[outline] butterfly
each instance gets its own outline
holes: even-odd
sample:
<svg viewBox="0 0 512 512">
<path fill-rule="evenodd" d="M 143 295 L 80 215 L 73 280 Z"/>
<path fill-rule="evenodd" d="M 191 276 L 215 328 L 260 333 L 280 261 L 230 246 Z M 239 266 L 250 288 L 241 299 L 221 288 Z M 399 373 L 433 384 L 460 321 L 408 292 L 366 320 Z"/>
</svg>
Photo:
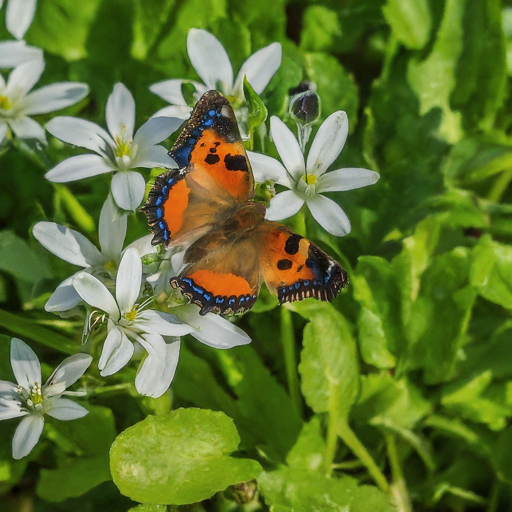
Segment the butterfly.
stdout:
<svg viewBox="0 0 512 512">
<path fill-rule="evenodd" d="M 338 263 L 313 243 L 282 225 L 265 219 L 266 206 L 252 200 L 254 193 L 254 179 L 232 107 L 222 94 L 214 90 L 204 93 L 169 153 L 180 168 L 170 170 L 158 176 L 143 208 L 153 232 L 153 244 L 163 244 L 167 247 L 185 246 L 183 266 L 176 277 L 171 279 L 170 284 L 200 308 L 201 316 L 209 312 L 225 315 L 247 312 L 256 301 L 262 281 L 266 283 L 270 292 L 278 297 L 280 304 L 310 297 L 331 302 L 348 283 L 347 274 Z"/>
</svg>

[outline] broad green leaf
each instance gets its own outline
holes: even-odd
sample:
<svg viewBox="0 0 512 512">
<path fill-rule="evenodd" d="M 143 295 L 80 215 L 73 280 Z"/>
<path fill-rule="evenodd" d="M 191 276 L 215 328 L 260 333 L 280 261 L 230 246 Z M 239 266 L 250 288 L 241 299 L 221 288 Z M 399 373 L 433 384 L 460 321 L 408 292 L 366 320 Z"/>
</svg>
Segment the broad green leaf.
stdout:
<svg viewBox="0 0 512 512">
<path fill-rule="evenodd" d="M 338 60 L 326 53 L 314 52 L 305 54 L 305 66 L 307 79 L 313 82 L 317 85 L 317 92 L 321 98 L 322 104 L 321 119 L 324 119 L 336 111 L 343 110 L 347 113 L 350 132 L 353 132 L 357 124 L 357 112 L 359 104 L 358 90 L 353 78 L 340 64 Z"/>
<path fill-rule="evenodd" d="M 429 40 L 431 25 L 431 20 L 428 0 L 387 0 L 386 4 L 383 8 L 383 13 L 386 20 L 391 27 L 396 38 L 409 49 L 420 49 L 424 47 Z"/>
<path fill-rule="evenodd" d="M 255 129 L 265 122 L 268 112 L 264 104 L 261 99 L 244 76 L 243 91 L 248 104 L 249 111 L 247 121 L 247 129 L 249 134 L 253 133 Z"/>
<path fill-rule="evenodd" d="M 466 185 L 483 180 L 497 173 L 504 171 L 512 166 L 512 146 L 498 137 L 486 135 L 488 136 L 477 136 L 461 139 L 451 150 L 443 167 L 443 172 L 448 183 L 460 186 L 460 184 Z"/>
<path fill-rule="evenodd" d="M 27 35 L 28 43 L 42 48 L 52 53 L 58 54 L 69 61 L 73 61 L 85 58 L 88 54 L 86 46 L 90 28 L 93 23 L 102 21 L 95 18 L 101 0 L 94 0 L 78 3 L 73 0 L 45 0 L 38 5 L 34 21 Z"/>
<path fill-rule="evenodd" d="M 315 415 L 308 423 L 304 425 L 302 430 L 296 443 L 287 455 L 286 461 L 288 466 L 293 469 L 316 471 L 323 467 L 325 452 L 326 454 L 326 444 L 323 438 L 320 417 Z"/>
<path fill-rule="evenodd" d="M 463 23 L 466 0 L 447 0 L 442 22 L 437 34 L 435 42 L 428 57 L 423 60 L 410 60 L 408 71 L 409 82 L 418 95 L 420 102 L 420 115 L 425 115 L 431 110 L 436 108 L 441 109 L 443 116 L 439 134 L 451 143 L 457 142 L 462 137 L 461 114 L 452 110 L 450 104 L 450 97 L 456 86 L 455 70 L 463 49 Z"/>
<path fill-rule="evenodd" d="M 295 512 L 330 512 L 348 510 L 359 512 L 390 512 L 394 510 L 391 506 L 386 495 L 374 487 L 368 486 L 357 487 L 356 481 L 350 477 L 330 478 L 317 472 L 285 468 L 275 471 L 262 473 L 258 479 L 259 484 L 265 503 L 271 507 L 287 507 Z M 288 510 L 284 508 L 276 508 L 276 510 Z"/>
<path fill-rule="evenodd" d="M 300 37 L 300 46 L 302 50 L 311 52 L 331 50 L 337 46 L 343 34 L 338 16 L 336 12 L 323 5 L 312 5 L 307 8 L 303 14 L 302 21 L 302 27 Z"/>
<path fill-rule="evenodd" d="M 207 498 L 231 485 L 253 479 L 262 471 L 260 466 L 255 460 L 234 458 L 229 455 L 237 450 L 240 439 L 232 420 L 223 413 L 193 408 L 176 410 L 167 415 L 150 417 L 124 431 L 117 437 L 112 446 L 110 456 L 112 477 L 121 492 L 136 501 L 147 503 L 179 505 L 193 503 Z"/>
<path fill-rule="evenodd" d="M 2 231 L 0 234 L 0 269 L 14 276 L 15 278 L 32 283 L 36 283 L 41 280 L 51 278 L 52 274 L 50 270 L 29 246 L 26 241 L 9 231 Z"/>
<path fill-rule="evenodd" d="M 307 403 L 316 413 L 330 412 L 335 422 L 338 418 L 346 418 L 352 405 L 356 399 L 358 388 L 358 364 L 355 344 L 349 325 L 345 319 L 331 304 L 309 301 L 292 304 L 292 310 L 298 313 L 309 321 L 304 330 L 303 341 L 303 347 L 299 369 L 302 379 L 302 390 Z"/>
<path fill-rule="evenodd" d="M 78 420 L 54 422 L 57 435 L 63 437 L 67 445 L 73 446 L 76 452 L 83 454 L 78 457 L 71 457 L 66 455 L 58 454 L 56 469 L 42 469 L 40 479 L 37 486 L 37 494 L 43 499 L 54 502 L 62 501 L 68 498 L 80 496 L 101 483 L 110 480 L 109 462 L 108 455 L 111 444 L 115 437 L 114 416 L 109 408 L 95 406 L 89 406 L 89 414 Z"/>
<path fill-rule="evenodd" d="M 473 251 L 470 278 L 471 283 L 476 289 L 481 296 L 490 301 L 509 309 L 512 309 L 512 247 L 493 241 L 489 236 L 485 236 L 480 239 L 479 243 Z"/>
<path fill-rule="evenodd" d="M 130 509 L 129 512 L 166 512 L 168 511 L 168 507 L 166 505 L 152 504 L 141 504 L 137 506 Z"/>
<path fill-rule="evenodd" d="M 362 308 L 358 320 L 361 355 L 365 362 L 381 369 L 390 368 L 395 366 L 395 358 L 388 349 L 389 344 L 383 326 L 383 322 L 381 318 L 370 310 L 366 308 Z"/>
</svg>

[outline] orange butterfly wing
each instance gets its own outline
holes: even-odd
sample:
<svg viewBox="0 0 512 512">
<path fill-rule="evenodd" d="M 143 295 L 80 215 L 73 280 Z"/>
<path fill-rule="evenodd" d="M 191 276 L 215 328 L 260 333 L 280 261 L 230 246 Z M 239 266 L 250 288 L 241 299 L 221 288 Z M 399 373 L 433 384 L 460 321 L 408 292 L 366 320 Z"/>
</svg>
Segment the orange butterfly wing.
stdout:
<svg viewBox="0 0 512 512">
<path fill-rule="evenodd" d="M 170 170 L 157 178 L 146 203 L 142 209 L 146 214 L 154 234 L 153 244 L 162 243 L 169 246 L 191 239 L 196 239 L 248 201 L 254 194 L 254 179 L 239 132 L 237 122 L 229 102 L 218 91 L 208 91 L 198 102 L 192 115 L 169 153 L 179 165 L 180 170 Z"/>
</svg>

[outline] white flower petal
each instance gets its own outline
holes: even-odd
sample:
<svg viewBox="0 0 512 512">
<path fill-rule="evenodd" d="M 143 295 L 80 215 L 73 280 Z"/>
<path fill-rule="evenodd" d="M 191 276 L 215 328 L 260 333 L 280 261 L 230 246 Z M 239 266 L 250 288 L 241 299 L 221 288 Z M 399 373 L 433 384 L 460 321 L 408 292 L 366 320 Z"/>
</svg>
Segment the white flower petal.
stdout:
<svg viewBox="0 0 512 512">
<path fill-rule="evenodd" d="M 151 310 L 146 310 L 137 315 L 136 326 L 144 329 L 148 333 L 155 333 L 164 336 L 182 336 L 194 332 L 194 328 L 180 321 L 178 317 L 174 315 L 162 312 Z"/>
<path fill-rule="evenodd" d="M 6 12 L 6 26 L 8 31 L 17 39 L 23 39 L 24 36 L 31 24 L 35 13 L 37 0 L 9 0 Z"/>
<path fill-rule="evenodd" d="M 172 117 L 184 120 L 188 119 L 193 109 L 191 107 L 178 105 L 173 105 L 162 108 L 158 111 L 154 114 L 153 114 L 152 118 L 163 117 Z"/>
<path fill-rule="evenodd" d="M 273 116 L 270 121 L 271 129 L 271 135 L 278 152 L 285 167 L 291 175 L 296 181 L 304 175 L 305 171 L 304 157 L 297 140 L 291 130 L 277 117 Z"/>
<path fill-rule="evenodd" d="M 21 99 L 32 89 L 39 79 L 44 69 L 45 65 L 44 60 L 34 60 L 22 64 L 13 69 L 10 74 L 7 83 L 7 96 L 14 96 Z"/>
<path fill-rule="evenodd" d="M 157 252 L 157 248 L 151 242 L 153 238 L 154 234 L 148 234 L 136 240 L 130 244 L 127 248 L 135 248 L 141 257 L 141 258 L 148 254 L 153 254 Z"/>
<path fill-rule="evenodd" d="M 72 284 L 74 275 L 62 281 L 45 304 L 45 310 L 48 312 L 56 312 L 67 311 L 78 305 L 83 300 L 78 294 Z"/>
<path fill-rule="evenodd" d="M 319 193 L 339 191 L 347 191 L 371 185 L 377 182 L 380 177 L 379 173 L 370 170 L 359 168 L 345 168 L 343 169 L 334 170 L 323 174 L 319 177 L 317 185 L 317 190 Z"/>
<path fill-rule="evenodd" d="M 136 133 L 133 141 L 138 145 L 139 149 L 148 146 L 152 146 L 159 143 L 168 137 L 180 127 L 183 121 L 180 119 L 172 117 L 153 117 L 143 124 Z"/>
<path fill-rule="evenodd" d="M 3 403 L 0 403 L 0 421 L 14 418 L 26 416 L 29 412 L 21 410 L 19 402 L 15 402 L 9 399 L 9 406 L 5 406 L 5 400 L 0 400 Z"/>
<path fill-rule="evenodd" d="M 3 142 L 7 134 L 8 129 L 8 125 L 6 122 L 0 121 L 0 145 Z"/>
<path fill-rule="evenodd" d="M 58 383 L 63 383 L 65 388 L 69 387 L 77 381 L 85 372 L 92 362 L 92 358 L 90 355 L 82 353 L 77 353 L 65 359 L 54 371 L 48 380 L 46 384 L 48 386 Z"/>
<path fill-rule="evenodd" d="M 128 339 L 126 335 L 117 328 L 113 328 L 109 332 L 105 341 L 98 365 L 101 376 L 105 377 L 114 374 L 126 365 L 130 360 L 134 351 L 133 343 Z"/>
<path fill-rule="evenodd" d="M 126 87 L 121 83 L 117 83 L 108 99 L 106 109 L 106 120 L 109 131 L 114 139 L 118 138 L 125 141 L 132 140 L 133 136 L 135 119 L 135 102 L 132 95 Z"/>
<path fill-rule="evenodd" d="M 28 117 L 20 117 L 22 118 L 10 119 L 7 121 L 11 128 L 18 138 L 27 139 L 37 139 L 46 144 L 46 136 L 43 128 L 37 122 L 32 119 Z"/>
<path fill-rule="evenodd" d="M 58 139 L 70 144 L 91 150 L 101 155 L 105 155 L 106 145 L 114 146 L 114 142 L 108 133 L 102 128 L 96 124 L 86 120 L 67 116 L 57 116 L 45 125 L 46 130 Z"/>
<path fill-rule="evenodd" d="M 309 173 L 319 176 L 324 173 L 340 154 L 345 144 L 348 134 L 349 125 L 348 124 L 348 117 L 344 111 L 337 111 L 330 115 L 321 125 L 309 150 L 306 167 Z"/>
<path fill-rule="evenodd" d="M 326 197 L 319 194 L 307 200 L 307 205 L 316 221 L 327 231 L 331 234 L 339 237 L 344 236 L 350 232 L 351 228 L 350 222 L 346 214 L 337 203 Z"/>
<path fill-rule="evenodd" d="M 140 293 L 142 278 L 142 266 L 141 257 L 135 248 L 129 248 L 124 253 L 119 266 L 116 281 L 116 296 L 118 305 L 122 314 L 131 311 Z"/>
<path fill-rule="evenodd" d="M 266 212 L 265 219 L 276 221 L 288 218 L 296 214 L 301 208 L 305 201 L 292 190 L 288 190 L 278 194 L 271 200 L 270 205 Z"/>
<path fill-rule="evenodd" d="M 100 263 L 105 259 L 100 252 L 89 240 L 79 233 L 67 227 L 52 222 L 40 221 L 33 228 L 33 235 L 46 249 L 67 262 L 86 268 Z"/>
<path fill-rule="evenodd" d="M 103 255 L 107 258 L 117 262 L 122 251 L 127 229 L 127 216 L 124 214 L 119 215 L 111 195 L 109 194 L 102 208 L 99 223 L 99 240 Z"/>
<path fill-rule="evenodd" d="M 168 150 L 162 146 L 158 145 L 145 147 L 142 150 L 137 152 L 136 159 L 133 166 L 136 167 L 152 168 L 161 167 L 166 169 L 179 167 L 172 157 L 168 154 Z M 157 119 L 164 119 L 162 118 L 154 118 Z"/>
<path fill-rule="evenodd" d="M 144 346 L 148 352 L 148 356 L 144 361 L 135 379 L 135 385 L 138 392 L 143 395 L 151 396 L 157 398 L 166 392 L 170 385 L 174 377 L 179 358 L 180 344 L 179 340 L 169 344 L 164 342 L 164 351 L 162 355 L 158 349 L 158 355 L 151 353 L 149 346 L 146 348 L 152 338 L 146 337 Z"/>
<path fill-rule="evenodd" d="M 88 414 L 89 411 L 82 406 L 71 400 L 63 398 L 59 398 L 51 401 L 51 408 L 45 412 L 50 416 L 59 420 L 72 420 L 80 418 Z"/>
<path fill-rule="evenodd" d="M 189 30 L 187 40 L 187 49 L 189 57 L 197 73 L 209 89 L 217 89 L 218 82 L 222 82 L 227 94 L 231 91 L 233 84 L 233 70 L 228 56 L 224 48 L 215 36 L 205 30 L 193 28 Z"/>
<path fill-rule="evenodd" d="M 244 331 L 221 316 L 209 313 L 203 316 L 199 315 L 199 310 L 197 306 L 191 304 L 176 308 L 176 312 L 180 319 L 196 329 L 191 335 L 203 343 L 214 348 L 225 349 L 247 344 L 251 342 L 250 338 Z"/>
<path fill-rule="evenodd" d="M 116 169 L 99 155 L 85 154 L 71 157 L 63 161 L 46 173 L 45 177 L 50 181 L 55 182 L 62 183 L 74 181 L 114 171 Z"/>
<path fill-rule="evenodd" d="M 0 398 L 9 400 L 18 399 L 18 394 L 16 393 L 17 387 L 17 385 L 13 383 L 8 381 L 0 380 Z"/>
<path fill-rule="evenodd" d="M 280 43 L 275 42 L 259 50 L 252 55 L 245 61 L 240 70 L 233 90 L 233 95 L 243 98 L 243 77 L 246 76 L 249 83 L 257 94 L 261 94 L 269 82 L 280 66 L 282 57 L 282 49 Z"/>
<path fill-rule="evenodd" d="M 41 385 L 42 383 L 40 362 L 33 350 L 28 345 L 18 338 L 12 338 L 11 343 L 10 357 L 12 369 L 16 379 L 19 385 L 28 390 L 37 383 Z"/>
<path fill-rule="evenodd" d="M 86 303 L 107 313 L 114 320 L 118 320 L 120 316 L 119 309 L 113 296 L 103 283 L 93 276 L 85 272 L 79 272 L 73 279 L 72 283 L 77 292 Z"/>
<path fill-rule="evenodd" d="M 111 185 L 111 189 L 113 197 L 117 205 L 124 210 L 131 211 L 135 210 L 141 204 L 145 191 L 145 181 L 140 173 L 131 171 L 121 171 L 116 173 L 113 177 Z"/>
<path fill-rule="evenodd" d="M 172 79 L 171 80 L 167 80 L 154 84 L 149 87 L 150 91 L 162 98 L 173 105 L 189 107 L 188 106 L 182 92 L 182 85 L 185 83 L 191 83 L 195 87 L 203 85 L 190 80 Z"/>
<path fill-rule="evenodd" d="M 258 182 L 263 182 L 266 180 L 272 180 L 279 184 L 290 188 L 292 185 L 290 177 L 285 168 L 279 161 L 271 157 L 258 153 L 247 151 L 247 155 L 249 159 L 255 180 Z"/>
<path fill-rule="evenodd" d="M 41 88 L 27 95 L 23 103 L 22 112 L 28 115 L 43 114 L 63 109 L 78 102 L 87 96 L 89 89 L 85 83 L 65 82 L 61 83 L 55 83 Z"/>
<path fill-rule="evenodd" d="M 23 41 L 2 41 L 0 44 L 0 68 L 12 68 L 18 65 L 29 61 L 38 60 L 44 60 L 43 55 L 43 51 L 39 48 L 29 46 Z"/>
<path fill-rule="evenodd" d="M 44 420 L 42 416 L 36 415 L 29 415 L 21 421 L 16 430 L 12 441 L 13 459 L 20 459 L 29 454 L 37 443 L 40 437 L 44 427 Z"/>
</svg>

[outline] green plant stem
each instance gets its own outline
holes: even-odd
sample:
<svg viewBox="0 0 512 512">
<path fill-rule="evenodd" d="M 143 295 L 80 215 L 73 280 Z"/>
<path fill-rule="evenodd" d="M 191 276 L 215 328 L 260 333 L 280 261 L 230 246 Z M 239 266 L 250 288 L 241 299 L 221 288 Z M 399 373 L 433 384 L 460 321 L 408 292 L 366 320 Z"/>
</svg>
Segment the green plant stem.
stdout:
<svg viewBox="0 0 512 512">
<path fill-rule="evenodd" d="M 99 387 L 94 389 L 87 392 L 87 397 L 108 394 L 121 394 L 133 388 L 133 383 L 121 383 L 121 384 Z"/>
<path fill-rule="evenodd" d="M 295 337 L 294 332 L 291 311 L 284 307 L 281 307 L 281 339 L 282 341 L 287 379 L 288 389 L 292 402 L 299 416 L 302 417 L 303 412 L 297 368 L 295 341 Z"/>
<path fill-rule="evenodd" d="M 365 447 L 357 437 L 350 427 L 348 423 L 344 418 L 337 421 L 337 433 L 342 440 L 367 469 L 370 475 L 380 489 L 385 493 L 389 493 L 390 489 L 389 485 L 385 477 Z"/>
<path fill-rule="evenodd" d="M 84 455 L 83 450 L 74 442 L 63 435 L 50 423 L 46 421 L 45 430 L 45 434 L 47 438 L 53 442 L 63 451 L 68 454 L 80 457 Z"/>
<path fill-rule="evenodd" d="M 490 202 L 499 203 L 502 197 L 509 185 L 512 180 L 512 169 L 507 169 L 500 174 L 495 180 L 487 198 Z"/>
<path fill-rule="evenodd" d="M 73 344 L 70 340 L 55 332 L 44 328 L 36 324 L 34 320 L 26 318 L 1 310 L 0 311 L 0 325 L 17 335 L 25 337 L 66 354 L 74 354 L 79 350 L 79 345 Z"/>
<path fill-rule="evenodd" d="M 498 510 L 499 502 L 499 495 L 500 491 L 501 483 L 497 478 L 495 478 L 490 493 L 488 501 L 487 512 L 495 512 Z"/>
<path fill-rule="evenodd" d="M 329 418 L 329 423 L 327 432 L 326 447 L 324 468 L 326 476 L 330 476 L 332 474 L 333 466 L 333 462 L 336 454 L 337 448 L 337 443 L 338 435 L 336 427 L 336 423 L 334 415 L 330 413 Z"/>
<path fill-rule="evenodd" d="M 332 466 L 333 469 L 346 470 L 354 470 L 363 467 L 363 465 L 359 459 L 355 459 L 355 460 L 344 461 L 339 463 L 333 463 Z"/>
<path fill-rule="evenodd" d="M 393 483 L 391 487 L 391 491 L 394 497 L 399 512 L 411 512 L 412 509 L 406 484 L 401 465 L 401 463 L 397 448 L 395 437 L 392 435 L 387 435 L 386 440 L 388 457 L 393 477 Z"/>
</svg>

